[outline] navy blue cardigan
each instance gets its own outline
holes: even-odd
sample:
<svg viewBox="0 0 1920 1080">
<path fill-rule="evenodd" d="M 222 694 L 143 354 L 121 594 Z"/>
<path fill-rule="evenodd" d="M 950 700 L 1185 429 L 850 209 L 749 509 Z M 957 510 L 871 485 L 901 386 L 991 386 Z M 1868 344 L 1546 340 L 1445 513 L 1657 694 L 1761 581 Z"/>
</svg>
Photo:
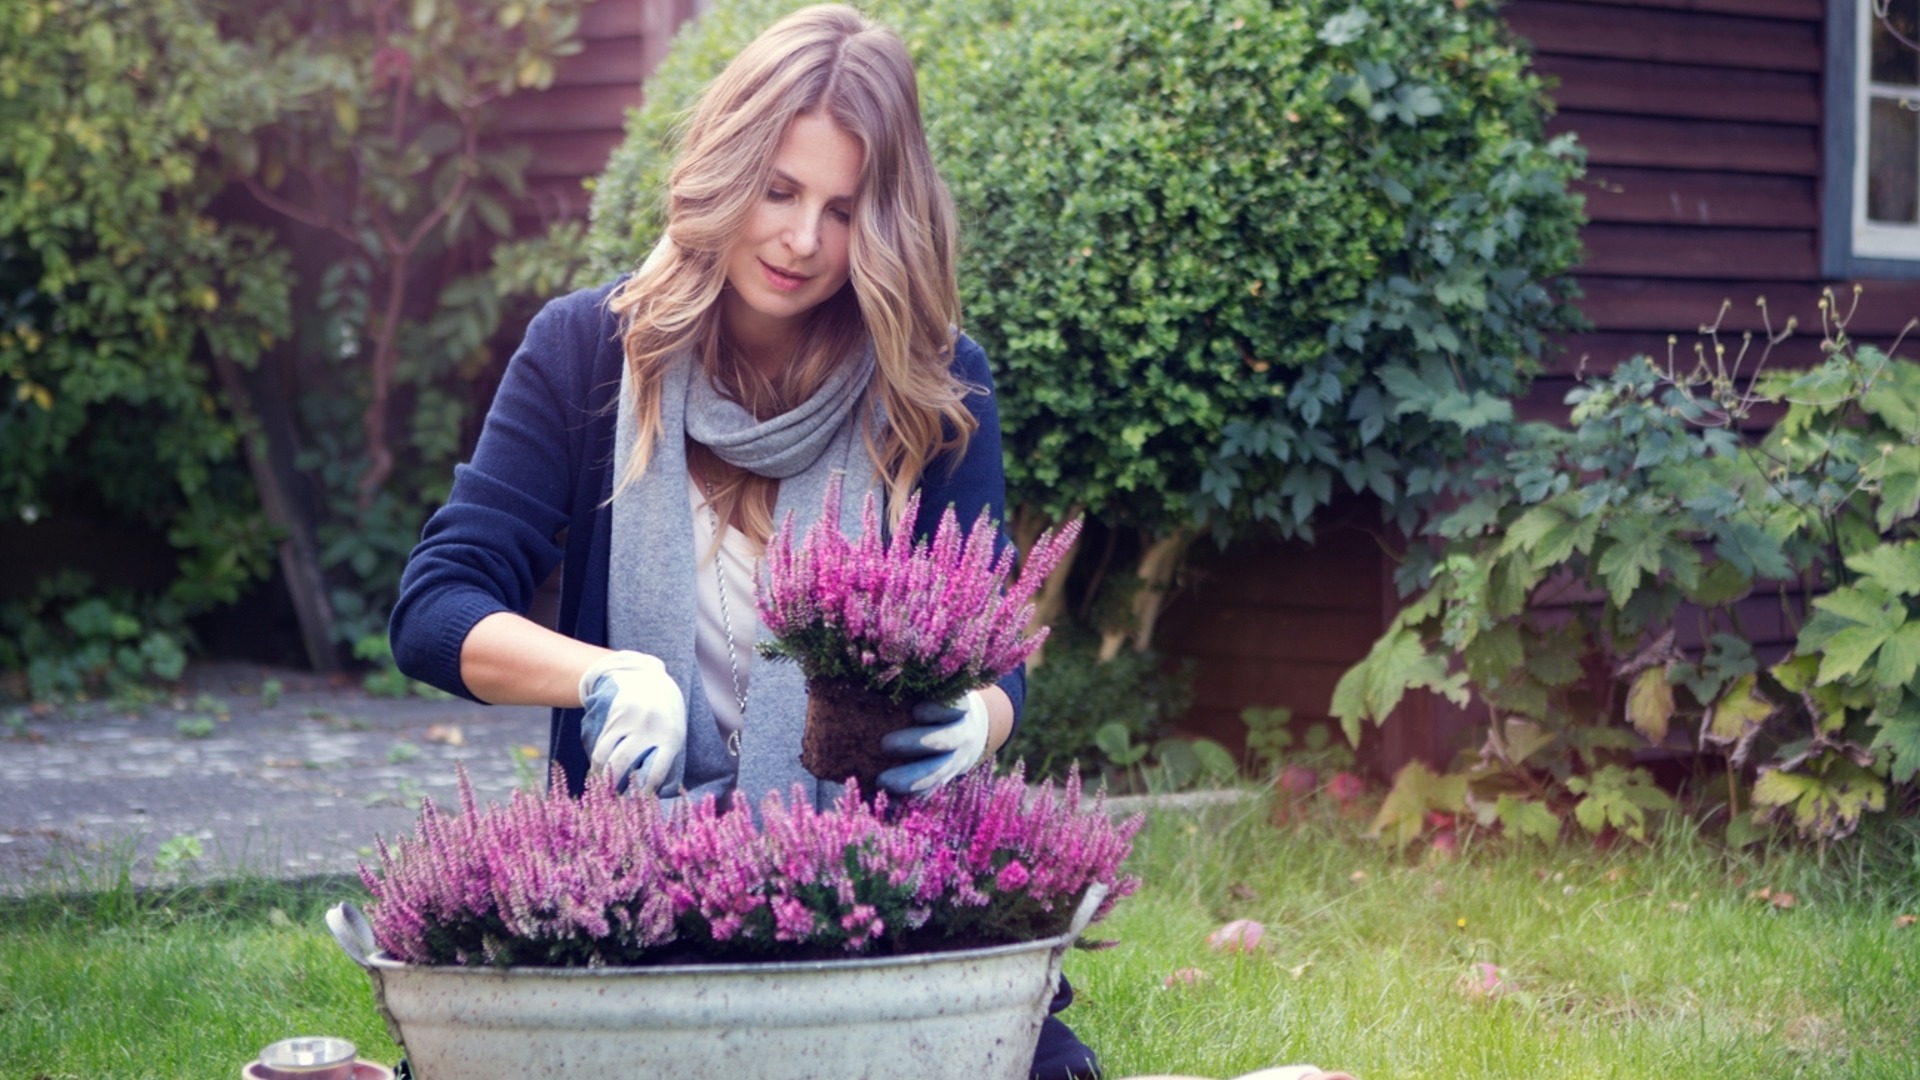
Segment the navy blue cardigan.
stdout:
<svg viewBox="0 0 1920 1080">
<path fill-rule="evenodd" d="M 429 518 L 407 565 L 390 622 L 392 652 L 401 672 L 439 688 L 478 701 L 460 678 L 460 647 L 479 620 L 500 610 L 526 614 L 554 566 L 563 565 L 556 630 L 587 643 L 606 645 L 611 514 L 602 509 L 612 492 L 617 396 L 624 359 L 617 318 L 605 308 L 615 283 L 552 300 L 531 322 L 491 406 L 471 463 L 457 466 L 449 500 Z M 956 345 L 952 371 L 963 383 L 983 389 L 966 400 L 978 424 L 964 456 L 936 459 L 925 472 L 916 535 L 930 535 L 948 504 L 966 525 L 985 507 L 995 521 L 1004 522 L 1004 478 L 997 407 L 983 350 L 963 334 Z M 549 750 L 577 791 L 588 764 L 578 738 L 580 709 L 555 709 Z M 1024 673 L 1018 670 L 1000 681 L 1019 714 L 1024 698 Z"/>
</svg>

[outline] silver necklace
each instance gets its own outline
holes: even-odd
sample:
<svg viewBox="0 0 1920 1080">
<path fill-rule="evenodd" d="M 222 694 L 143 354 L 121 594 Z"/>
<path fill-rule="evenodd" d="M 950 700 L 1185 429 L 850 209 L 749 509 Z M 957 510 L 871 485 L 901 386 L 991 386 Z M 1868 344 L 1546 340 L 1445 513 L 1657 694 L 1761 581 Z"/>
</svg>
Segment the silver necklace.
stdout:
<svg viewBox="0 0 1920 1080">
<path fill-rule="evenodd" d="M 738 666 L 736 645 L 729 614 L 722 562 L 724 542 L 724 533 L 712 501 L 712 485 L 710 480 L 704 483 L 707 507 L 715 538 L 713 563 L 724 633 L 727 646 L 733 692 L 743 726 L 747 700 L 747 690 L 742 686 Z M 740 751 L 740 730 L 736 729 L 728 735 L 727 746 L 730 755 L 738 758 Z"/>
</svg>

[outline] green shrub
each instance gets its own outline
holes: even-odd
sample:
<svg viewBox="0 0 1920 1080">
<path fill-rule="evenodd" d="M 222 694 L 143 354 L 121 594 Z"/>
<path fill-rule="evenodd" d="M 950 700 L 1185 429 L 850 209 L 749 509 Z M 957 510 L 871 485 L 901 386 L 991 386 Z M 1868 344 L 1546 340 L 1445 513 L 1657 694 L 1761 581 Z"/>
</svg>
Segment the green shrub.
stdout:
<svg viewBox="0 0 1920 1080">
<path fill-rule="evenodd" d="M 289 330 L 287 263 L 262 231 L 215 221 L 206 210 L 223 179 L 208 152 L 214 130 L 250 123 L 256 114 L 238 58 L 194 0 L 152 0 L 138 4 L 20 0 L 0 10 L 0 518 L 26 524 L 72 516 L 167 538 L 178 555 L 178 572 L 165 591 L 113 598 L 114 624 L 178 642 L 187 615 L 230 600 L 266 572 L 271 539 L 235 451 L 239 433 L 219 397 L 209 360 L 247 367 Z M 0 661 L 17 668 L 25 650 L 42 664 L 33 685 L 76 692 L 108 671 L 121 672 L 132 635 L 78 630 L 71 623 L 91 608 L 46 596 L 8 603 L 3 616 L 22 636 Z M 170 656 L 146 666 L 162 676 L 172 667 Z"/>
<path fill-rule="evenodd" d="M 1633 761 L 1644 752 L 1687 756 L 1725 768 L 1701 805 L 1729 808 L 1734 841 L 1753 837 L 1755 824 L 1778 820 L 1823 843 L 1852 834 L 1864 814 L 1885 808 L 1920 775 L 1920 380 L 1920 366 L 1851 341 L 1830 294 L 1821 304 L 1835 320 L 1819 366 L 1807 372 L 1743 372 L 1739 360 L 1765 351 L 1708 349 L 1698 372 L 1639 358 L 1572 393 L 1573 427 L 1537 423 L 1490 429 L 1474 457 L 1457 472 L 1459 501 L 1427 524 L 1433 548 L 1416 548 L 1402 573 L 1417 593 L 1365 659 L 1342 678 L 1332 707 L 1354 737 L 1362 720 L 1383 720 L 1409 688 L 1433 689 L 1490 718 L 1484 747 L 1464 769 L 1480 817 L 1546 835 L 1567 810 L 1586 829 L 1644 835 L 1647 812 L 1675 805 Z M 1786 658 L 1763 655 L 1740 612 L 1747 597 L 1770 597 L 1787 619 L 1794 649 Z M 1784 413 L 1757 444 L 1736 429 L 1765 407 Z"/>
<path fill-rule="evenodd" d="M 1448 1 L 1275 4 L 1236 0 L 1125 6 L 1085 0 L 1035 5 L 946 0 L 926 5 L 871 4 L 873 14 L 899 28 L 916 54 L 931 142 L 961 210 L 966 328 L 984 343 L 1000 383 L 1011 498 L 1059 517 L 1070 507 L 1156 532 L 1196 522 L 1223 529 L 1256 522 L 1302 531 L 1339 482 L 1397 505 L 1432 494 L 1431 478 L 1469 431 L 1504 416 L 1550 329 L 1570 313 L 1546 284 L 1575 261 L 1578 200 L 1565 189 L 1578 164 L 1569 144 L 1544 142 L 1542 92 L 1489 6 Z M 595 278 L 632 265 L 655 240 L 675 120 L 743 41 L 793 4 L 754 0 L 717 6 L 677 42 L 598 186 L 591 240 Z"/>
<path fill-rule="evenodd" d="M 307 274 L 294 344 L 280 360 L 298 406 L 298 465 L 322 496 L 314 530 L 337 639 L 347 645 L 383 630 L 402 568 L 426 516 L 447 496 L 454 464 L 468 452 L 504 351 L 494 337 L 504 323 L 520 329 L 531 312 L 509 311 L 502 294 L 546 283 L 530 268 L 493 277 L 492 249 L 514 232 L 512 201 L 524 195 L 530 148 L 496 130 L 498 104 L 510 95 L 548 87 L 562 58 L 579 53 L 583 0 L 444 0 L 400 6 L 364 2 L 316 5 L 299 0 L 221 0 L 221 28 L 244 49 L 271 122 L 221 133 L 220 151 L 242 187 L 276 219 Z"/>
<path fill-rule="evenodd" d="M 1005 760 L 1024 759 L 1030 778 L 1061 777 L 1076 760 L 1089 775 L 1100 773 L 1118 775 L 1146 758 L 1145 753 L 1129 757 L 1125 750 L 1136 746 L 1144 752 L 1168 734 L 1172 722 L 1185 713 L 1192 700 L 1191 663 L 1169 673 L 1153 654 L 1122 653 L 1104 664 L 1097 659 L 1097 642 L 1071 632 L 1057 635 L 1048 643 L 1044 663 L 1031 672 L 1021 723 L 999 756 Z"/>
</svg>

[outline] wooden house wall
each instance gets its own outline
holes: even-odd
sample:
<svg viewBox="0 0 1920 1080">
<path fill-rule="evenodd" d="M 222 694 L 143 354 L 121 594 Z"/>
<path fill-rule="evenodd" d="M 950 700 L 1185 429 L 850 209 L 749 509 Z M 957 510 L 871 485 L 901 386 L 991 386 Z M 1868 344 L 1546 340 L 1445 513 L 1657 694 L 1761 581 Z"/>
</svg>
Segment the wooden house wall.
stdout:
<svg viewBox="0 0 1920 1080">
<path fill-rule="evenodd" d="M 1682 362 L 1728 301 L 1720 340 L 1737 350 L 1742 331 L 1781 330 L 1792 316 L 1800 329 L 1774 351 L 1769 364 L 1805 365 L 1818 356 L 1821 291 L 1829 285 L 1849 307 L 1853 282 L 1826 282 L 1820 266 L 1826 3 L 1852 0 L 1513 0 L 1502 9 L 1513 30 L 1532 45 L 1535 69 L 1550 79 L 1557 109 L 1548 130 L 1575 133 L 1587 151 L 1585 256 L 1576 273 L 1589 330 L 1561 336 L 1523 410 L 1529 416 L 1564 417 L 1563 398 L 1583 371 L 1603 371 L 1640 352 L 1664 359 L 1674 334 Z M 1389 562 L 1369 530 L 1335 529 L 1314 545 L 1240 545 L 1223 554 L 1197 550 L 1186 590 L 1171 603 L 1158 640 L 1169 654 L 1196 664 L 1196 704 L 1189 725 L 1196 732 L 1237 739 L 1245 705 L 1287 705 L 1300 718 L 1323 718 L 1338 674 L 1363 656 L 1396 607 Z M 1421 694 L 1410 698 L 1374 745 L 1375 766 L 1389 769 L 1413 754 L 1442 759 L 1472 724 L 1439 700 Z M 1887 344 L 1920 309 L 1920 282 L 1867 281 L 1848 330 L 1857 339 Z M 1742 604 L 1741 620 L 1763 651 L 1779 653 L 1792 638 L 1783 606 L 1799 599 L 1770 594 Z M 1698 639 L 1694 621 L 1677 626 L 1683 647 Z"/>
<path fill-rule="evenodd" d="M 528 199 L 520 207 L 523 228 L 534 232 L 557 220 L 585 217 L 591 200 L 582 181 L 598 174 L 623 136 L 626 111 L 642 102 L 641 83 L 665 55 L 675 30 L 695 13 L 697 0 L 596 0 L 585 8 L 582 25 L 583 51 L 559 63 L 553 85 L 543 92 L 513 96 L 504 102 L 498 131 L 532 148 L 533 156 L 528 172 Z"/>
<path fill-rule="evenodd" d="M 1765 328 L 1755 300 L 1765 296 L 1774 330 L 1794 316 L 1800 329 L 1772 358 L 1799 366 L 1818 356 L 1820 292 L 1829 283 L 1850 306 L 1850 282 L 1824 282 L 1819 262 L 1824 46 L 1824 0 L 1516 0 L 1502 9 L 1515 32 L 1532 43 L 1536 69 L 1553 80 L 1558 111 L 1549 130 L 1575 132 L 1588 153 L 1586 257 L 1577 274 L 1591 331 L 1566 337 L 1528 404 L 1535 413 L 1552 413 L 1580 370 L 1604 370 L 1640 351 L 1664 359 L 1669 334 L 1680 335 L 1680 356 L 1689 357 L 1700 326 L 1715 319 L 1723 301 L 1730 301 L 1721 340 L 1737 346 L 1740 331 Z M 1920 307 L 1920 285 L 1910 282 L 1867 282 L 1850 330 L 1856 338 L 1886 343 Z"/>
</svg>

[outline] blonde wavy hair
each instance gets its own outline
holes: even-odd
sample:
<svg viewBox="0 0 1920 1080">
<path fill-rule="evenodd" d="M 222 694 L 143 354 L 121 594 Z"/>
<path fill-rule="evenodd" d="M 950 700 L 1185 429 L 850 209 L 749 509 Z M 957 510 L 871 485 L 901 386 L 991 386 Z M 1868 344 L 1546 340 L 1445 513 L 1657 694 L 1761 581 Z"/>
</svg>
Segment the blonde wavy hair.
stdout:
<svg viewBox="0 0 1920 1080">
<path fill-rule="evenodd" d="M 799 10 L 775 23 L 742 51 L 707 89 L 689 122 L 669 184 L 667 233 L 648 260 L 613 293 L 609 307 L 623 318 L 623 347 L 635 396 L 636 441 L 620 481 L 622 489 L 644 473 L 662 437 L 660 400 L 662 372 L 672 355 L 689 348 L 715 385 L 764 420 L 802 403 L 870 338 L 878 364 L 866 404 L 879 406 L 886 422 L 876 425 L 872 408 L 864 408 L 866 447 L 882 483 L 895 528 L 905 499 L 930 463 L 942 453 L 963 451 L 977 423 L 963 402 L 969 389 L 949 371 L 960 316 L 954 261 L 954 212 L 950 194 L 937 174 L 925 140 L 911 59 L 898 36 L 847 6 L 824 4 Z M 807 315 L 795 360 L 771 379 L 760 374 L 728 341 L 720 317 L 726 256 L 768 187 L 776 148 L 794 118 L 822 114 L 858 142 L 865 153 L 850 226 L 850 282 Z M 777 481 L 726 466 L 704 447 L 688 441 L 689 466 L 711 489 L 716 512 L 762 545 L 771 534 Z"/>
</svg>

